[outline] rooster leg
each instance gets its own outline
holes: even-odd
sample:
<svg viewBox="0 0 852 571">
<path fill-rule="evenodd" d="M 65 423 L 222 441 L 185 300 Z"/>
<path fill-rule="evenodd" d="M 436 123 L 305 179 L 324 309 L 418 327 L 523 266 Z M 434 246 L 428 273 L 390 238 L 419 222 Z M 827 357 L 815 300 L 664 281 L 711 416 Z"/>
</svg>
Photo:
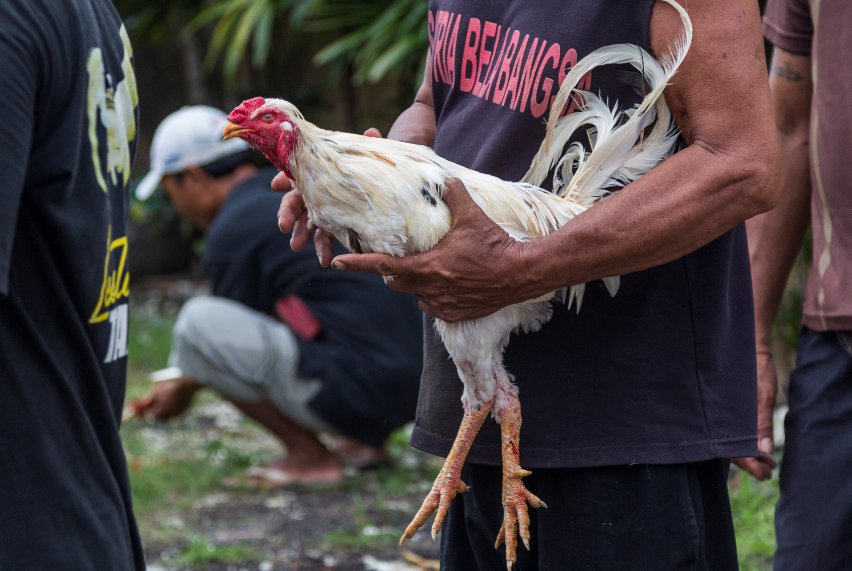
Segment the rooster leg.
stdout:
<svg viewBox="0 0 852 571">
<path fill-rule="evenodd" d="M 434 511 L 438 509 L 432 528 L 432 536 L 434 540 L 444 520 L 451 502 L 459 492 L 463 493 L 467 491 L 467 486 L 461 479 L 461 470 L 474 439 L 488 415 L 493 405 L 493 400 L 481 405 L 478 410 L 470 410 L 466 409 L 456 437 L 449 453 L 442 467 L 421 507 L 401 537 L 400 544 L 412 537 Z"/>
<path fill-rule="evenodd" d="M 507 569 L 511 571 L 512 567 L 516 560 L 518 534 L 528 551 L 530 542 L 528 503 L 534 508 L 547 507 L 545 503 L 525 488 L 521 480 L 532 473 L 520 467 L 519 450 L 519 439 L 521 423 L 521 410 L 515 387 L 499 386 L 497 399 L 498 404 L 495 408 L 495 414 L 501 427 L 502 443 L 502 465 L 503 473 L 502 500 L 504 512 L 504 518 L 495 543 L 495 549 L 505 540 L 506 550 Z"/>
</svg>

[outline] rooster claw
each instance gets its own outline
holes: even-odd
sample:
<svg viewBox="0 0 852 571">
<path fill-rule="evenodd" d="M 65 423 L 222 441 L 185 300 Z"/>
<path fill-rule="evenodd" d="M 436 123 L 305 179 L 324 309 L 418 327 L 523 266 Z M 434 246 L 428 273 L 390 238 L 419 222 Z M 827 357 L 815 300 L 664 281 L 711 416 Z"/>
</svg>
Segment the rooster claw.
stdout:
<svg viewBox="0 0 852 571">
<path fill-rule="evenodd" d="M 466 492 L 468 488 L 466 484 L 457 477 L 441 477 L 445 474 L 440 474 L 427 497 L 411 522 L 406 528 L 399 541 L 400 546 L 420 529 L 433 512 L 437 511 L 431 530 L 432 539 L 435 540 L 449 509 L 450 504 L 457 494 Z"/>
<path fill-rule="evenodd" d="M 529 529 L 530 519 L 527 504 L 534 508 L 547 507 L 545 503 L 533 493 L 527 490 L 521 481 L 521 477 L 531 474 L 526 470 L 520 469 L 514 473 L 514 477 L 507 477 L 504 482 L 504 518 L 495 542 L 495 550 L 505 541 L 507 568 L 510 571 L 517 559 L 517 544 L 519 536 L 525 548 L 530 551 L 530 533 Z"/>
<path fill-rule="evenodd" d="M 413 536 L 437 508 L 437 513 L 432 528 L 432 538 L 435 539 L 447 514 L 451 502 L 457 494 L 466 492 L 469 488 L 461 479 L 461 470 L 470 447 L 484 420 L 492 409 L 493 401 L 491 401 L 473 411 L 466 411 L 452 448 L 422 505 L 413 519 L 404 532 L 400 540 L 400 544 Z"/>
</svg>

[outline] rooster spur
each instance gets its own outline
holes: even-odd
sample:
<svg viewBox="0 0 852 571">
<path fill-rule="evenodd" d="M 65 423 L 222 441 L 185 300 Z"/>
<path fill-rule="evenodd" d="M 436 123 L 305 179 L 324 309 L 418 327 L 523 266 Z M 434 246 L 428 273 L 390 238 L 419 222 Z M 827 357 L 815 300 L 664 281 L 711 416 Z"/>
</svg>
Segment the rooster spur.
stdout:
<svg viewBox="0 0 852 571">
<path fill-rule="evenodd" d="M 662 92 L 684 59 L 693 35 L 688 14 L 674 1 L 665 0 L 679 12 L 685 33 L 659 61 L 636 45 L 619 44 L 598 49 L 582 59 L 567 74 L 553 102 L 543 142 L 522 182 L 510 182 L 462 167 L 438 156 L 428 147 L 391 140 L 324 130 L 307 121 L 294 105 L 281 99 L 252 98 L 231 111 L 224 138 L 240 137 L 260 151 L 301 190 L 311 223 L 330 232 L 352 252 L 377 252 L 398 256 L 430 250 L 451 229 L 451 214 L 441 197 L 447 178 L 458 177 L 483 211 L 517 241 L 529 241 L 553 232 L 609 194 L 639 177 L 673 153 L 678 137 Z M 431 534 L 438 533 L 454 496 L 467 490 L 459 475 L 473 441 L 489 413 L 501 426 L 504 519 L 496 543 L 505 542 L 507 566 L 510 570 L 516 558 L 518 538 L 529 548 L 529 506 L 544 507 L 544 502 L 527 490 L 521 479 L 530 473 L 521 467 L 519 436 L 522 418 L 517 388 L 503 364 L 503 353 L 512 332 L 536 332 L 552 315 L 554 299 L 581 307 L 584 287 L 581 283 L 522 303 L 510 305 L 488 316 L 474 320 L 451 323 L 436 319 L 434 324 L 453 361 L 464 387 L 462 399 L 465 414 L 452 448 L 432 488 L 401 540 L 409 539 L 437 509 Z M 634 108 L 623 110 L 612 108 L 597 95 L 575 89 L 579 80 L 597 66 L 626 63 L 640 72 L 647 96 Z M 577 111 L 561 116 L 572 97 L 581 103 Z M 619 282 L 617 277 L 604 279 L 610 294 L 615 295 Z M 553 192 L 539 186 L 553 169 Z M 588 134 L 589 146 L 572 141 L 580 131 Z"/>
</svg>

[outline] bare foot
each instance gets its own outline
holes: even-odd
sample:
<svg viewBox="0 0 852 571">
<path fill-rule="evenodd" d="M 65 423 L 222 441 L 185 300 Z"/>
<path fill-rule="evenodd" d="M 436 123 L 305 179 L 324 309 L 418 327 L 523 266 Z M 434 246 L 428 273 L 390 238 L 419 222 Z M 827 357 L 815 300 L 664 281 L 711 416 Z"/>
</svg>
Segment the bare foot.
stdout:
<svg viewBox="0 0 852 571">
<path fill-rule="evenodd" d="M 344 477 L 343 467 L 332 455 L 321 461 L 317 461 L 309 463 L 294 461 L 292 454 L 280 459 L 265 469 L 277 471 L 283 474 L 294 483 L 306 485 L 317 483 L 336 483 L 342 481 Z"/>
<path fill-rule="evenodd" d="M 334 452 L 341 462 L 346 465 L 359 469 L 368 469 L 377 467 L 390 461 L 389 453 L 382 447 L 373 447 L 345 437 L 339 437 L 337 444 L 334 448 Z"/>
<path fill-rule="evenodd" d="M 246 472 L 244 477 L 232 478 L 225 480 L 225 485 L 241 487 L 245 486 L 264 489 L 283 489 L 287 488 L 318 489 L 335 486 L 345 481 L 342 467 L 339 463 L 323 465 L 297 465 L 285 458 L 267 466 L 250 468 Z"/>
</svg>

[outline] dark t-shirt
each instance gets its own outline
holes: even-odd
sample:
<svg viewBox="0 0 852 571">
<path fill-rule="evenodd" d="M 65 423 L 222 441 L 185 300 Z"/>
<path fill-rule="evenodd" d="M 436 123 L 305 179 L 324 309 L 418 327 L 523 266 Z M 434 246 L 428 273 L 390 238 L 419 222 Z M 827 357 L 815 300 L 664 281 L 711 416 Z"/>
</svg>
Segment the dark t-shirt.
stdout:
<svg viewBox="0 0 852 571">
<path fill-rule="evenodd" d="M 320 268 L 312 244 L 298 253 L 291 250 L 288 236 L 281 234 L 274 219 L 281 197 L 270 191 L 270 182 L 276 171 L 269 169 L 239 184 L 231 193 L 206 234 L 204 264 L 215 295 L 229 298 L 273 316 L 275 302 L 288 294 L 295 294 L 304 301 L 322 325 L 322 334 L 313 341 L 298 340 L 300 349 L 299 374 L 304 377 L 322 379 L 322 390 L 309 405 L 319 416 L 346 435 L 372 445 L 380 445 L 394 429 L 413 420 L 422 366 L 422 337 L 420 329 L 420 313 L 413 298 L 389 289 L 378 276 Z M 335 253 L 344 253 L 343 248 L 337 243 Z"/>
<path fill-rule="evenodd" d="M 135 147 L 137 103 L 129 40 L 112 4 L 105 0 L 1 0 L 0 5 L 0 99 L 4 113 L 0 126 L 0 371 L 0 570 L 144 570 L 142 550 L 132 512 L 126 464 L 118 432 L 125 387 L 128 321 L 127 220 L 126 184 Z"/>
<path fill-rule="evenodd" d="M 580 313 L 555 306 L 553 319 L 537 333 L 512 335 L 505 356 L 508 371 L 516 377 L 522 409 L 521 456 L 524 467 L 572 467 L 642 463 L 676 463 L 755 454 L 756 400 L 751 287 L 744 228 L 742 224 L 698 251 L 668 264 L 622 277 L 619 293 L 612 299 L 600 281 L 588 284 Z M 436 153 L 463 165 L 510 180 L 521 180 L 544 136 L 544 120 L 565 68 L 601 46 L 628 41 L 648 49 L 652 1 L 627 0 L 600 2 L 554 0 L 539 2 L 432 0 L 429 11 L 429 29 L 433 56 L 432 83 L 437 124 Z M 428 321 L 425 327 L 424 371 L 412 445 L 445 456 L 462 417 L 461 386 L 452 362 Z M 640 98 L 615 69 L 593 70 L 590 90 L 625 108 Z M 475 463 L 497 464 L 500 460 L 499 431 L 494 422 L 486 422 L 468 458 Z"/>
<path fill-rule="evenodd" d="M 849 150 L 852 145 L 852 73 L 848 59 L 852 49 L 852 3 L 848 0 L 768 0 L 762 28 L 766 38 L 780 48 L 790 52 L 811 57 L 813 86 L 809 154 L 811 177 L 812 263 L 809 271 L 803 304 L 803 322 L 809 328 L 818 331 L 852 331 L 852 218 L 852 181 L 847 170 Z"/>
</svg>

